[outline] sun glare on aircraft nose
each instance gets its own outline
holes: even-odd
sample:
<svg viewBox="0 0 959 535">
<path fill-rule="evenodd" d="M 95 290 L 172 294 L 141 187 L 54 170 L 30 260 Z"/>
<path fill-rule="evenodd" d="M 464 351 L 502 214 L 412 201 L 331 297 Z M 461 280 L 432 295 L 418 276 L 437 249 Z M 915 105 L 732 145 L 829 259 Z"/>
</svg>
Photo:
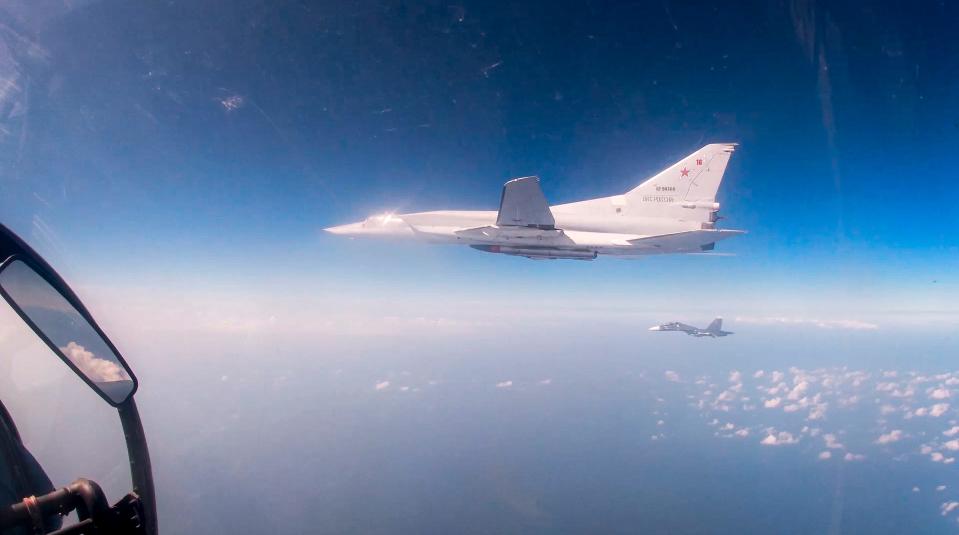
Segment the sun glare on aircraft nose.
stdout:
<svg viewBox="0 0 959 535">
<path fill-rule="evenodd" d="M 345 224 L 347 225 L 334 226 L 323 229 L 325 232 L 338 235 L 344 235 L 354 233 L 356 230 L 357 224 Z"/>
</svg>

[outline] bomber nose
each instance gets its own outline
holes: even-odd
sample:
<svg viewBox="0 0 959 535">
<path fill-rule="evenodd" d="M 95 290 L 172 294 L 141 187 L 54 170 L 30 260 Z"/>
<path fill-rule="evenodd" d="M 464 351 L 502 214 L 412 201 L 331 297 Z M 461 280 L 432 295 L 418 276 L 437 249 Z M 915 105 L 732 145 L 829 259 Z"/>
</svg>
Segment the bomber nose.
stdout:
<svg viewBox="0 0 959 535">
<path fill-rule="evenodd" d="M 324 231 L 332 234 L 341 235 L 354 234 L 360 228 L 360 224 L 354 223 L 350 224 L 342 225 L 330 227 L 323 229 Z"/>
</svg>

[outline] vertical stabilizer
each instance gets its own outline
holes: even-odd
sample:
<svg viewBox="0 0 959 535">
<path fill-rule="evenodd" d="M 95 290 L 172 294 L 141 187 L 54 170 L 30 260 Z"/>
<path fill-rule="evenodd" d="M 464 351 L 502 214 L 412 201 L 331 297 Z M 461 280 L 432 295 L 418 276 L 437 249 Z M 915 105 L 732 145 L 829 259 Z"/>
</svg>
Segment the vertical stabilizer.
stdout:
<svg viewBox="0 0 959 535">
<path fill-rule="evenodd" d="M 709 325 L 706 330 L 712 332 L 718 332 L 722 330 L 722 318 L 718 317 L 712 321 Z"/>
<path fill-rule="evenodd" d="M 713 221 L 712 213 L 719 209 L 715 203 L 718 190 L 731 155 L 737 145 L 730 143 L 707 145 L 687 156 L 628 192 L 624 196 L 631 212 L 644 216 L 657 217 L 673 217 L 686 220 Z"/>
</svg>

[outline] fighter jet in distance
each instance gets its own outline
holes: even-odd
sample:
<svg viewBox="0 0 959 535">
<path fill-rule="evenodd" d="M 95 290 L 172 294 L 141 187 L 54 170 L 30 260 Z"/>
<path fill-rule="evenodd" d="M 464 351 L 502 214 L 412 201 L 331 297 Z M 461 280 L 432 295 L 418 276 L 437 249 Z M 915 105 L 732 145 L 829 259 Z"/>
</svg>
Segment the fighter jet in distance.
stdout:
<svg viewBox="0 0 959 535">
<path fill-rule="evenodd" d="M 630 258 L 658 254 L 709 254 L 717 241 L 744 233 L 740 230 L 716 229 L 719 206 L 716 195 L 729 159 L 736 144 L 708 144 L 624 194 L 550 206 L 541 190 L 538 177 L 532 176 L 510 180 L 504 186 L 498 211 L 437 211 L 401 214 L 390 213 L 371 216 L 364 221 L 325 229 L 329 233 L 353 237 L 409 238 L 433 243 L 462 244 L 481 251 L 538 259 L 565 259 L 592 260 L 602 255 Z"/>
<path fill-rule="evenodd" d="M 650 331 L 680 331 L 695 337 L 723 337 L 735 333 L 722 330 L 722 318 L 715 318 L 704 330 L 687 324 L 677 322 L 673 322 L 649 328 Z"/>
</svg>

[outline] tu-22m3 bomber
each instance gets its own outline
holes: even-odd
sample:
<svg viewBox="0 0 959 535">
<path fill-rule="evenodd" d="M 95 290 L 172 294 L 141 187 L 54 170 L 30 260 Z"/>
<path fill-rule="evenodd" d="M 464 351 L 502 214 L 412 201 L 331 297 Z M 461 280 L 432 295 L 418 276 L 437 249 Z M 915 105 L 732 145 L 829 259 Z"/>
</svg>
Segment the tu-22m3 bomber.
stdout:
<svg viewBox="0 0 959 535">
<path fill-rule="evenodd" d="M 550 206 L 541 190 L 538 178 L 534 176 L 512 179 L 504 185 L 498 211 L 462 211 L 448 210 L 399 214 L 390 213 L 372 216 L 361 222 L 326 228 L 327 233 L 352 237 L 406 238 L 433 243 L 467 245 L 480 251 L 538 259 L 563 259 L 592 260 L 601 255 L 625 258 L 662 254 L 711 254 L 717 242 L 745 232 L 716 228 L 720 206 L 716 201 L 716 195 L 735 144 L 723 143 L 706 145 L 624 194 Z"/>
</svg>

